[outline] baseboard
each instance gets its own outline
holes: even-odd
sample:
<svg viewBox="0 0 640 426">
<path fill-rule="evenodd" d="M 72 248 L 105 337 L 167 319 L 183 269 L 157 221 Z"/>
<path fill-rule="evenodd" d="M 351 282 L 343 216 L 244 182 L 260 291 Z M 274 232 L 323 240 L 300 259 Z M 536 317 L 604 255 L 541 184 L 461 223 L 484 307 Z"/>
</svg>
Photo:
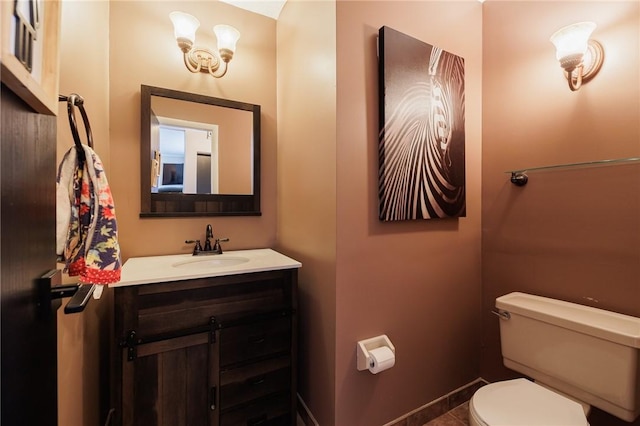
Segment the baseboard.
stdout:
<svg viewBox="0 0 640 426">
<path fill-rule="evenodd" d="M 434 419 L 469 400 L 473 395 L 477 389 L 489 383 L 481 377 L 471 382 L 443 396 L 420 407 L 384 425 L 385 426 L 396 426 L 410 424 L 424 424 Z"/>
<path fill-rule="evenodd" d="M 428 422 L 456 407 L 468 401 L 479 388 L 489 383 L 481 377 L 443 396 L 420 407 L 382 426 L 396 426 L 408 424 L 423 424 Z M 301 396 L 297 393 L 298 401 L 297 408 L 299 417 L 306 426 L 320 426 L 316 420 Z"/>
<path fill-rule="evenodd" d="M 301 419 L 305 426 L 319 426 L 319 424 L 314 417 L 302 398 L 299 394 L 297 394 L 298 400 L 297 409 L 300 420 Z"/>
</svg>

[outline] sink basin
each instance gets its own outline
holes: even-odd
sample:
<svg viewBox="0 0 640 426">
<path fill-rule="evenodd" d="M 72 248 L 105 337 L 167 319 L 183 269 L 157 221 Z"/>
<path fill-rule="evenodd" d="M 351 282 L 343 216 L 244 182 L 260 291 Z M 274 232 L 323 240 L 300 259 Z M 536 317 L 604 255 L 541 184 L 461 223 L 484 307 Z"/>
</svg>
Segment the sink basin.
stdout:
<svg viewBox="0 0 640 426">
<path fill-rule="evenodd" d="M 197 269 L 211 269 L 234 266 L 248 262 L 250 258 L 242 257 L 224 257 L 216 255 L 205 257 L 195 258 L 179 262 L 172 264 L 173 267 L 186 269 L 190 268 Z"/>
<path fill-rule="evenodd" d="M 122 269 L 122 274 L 120 282 L 108 285 L 112 287 L 119 287 L 216 277 L 295 268 L 301 267 L 301 263 L 271 249 L 248 249 L 244 250 L 226 251 L 222 254 L 193 256 L 189 254 L 166 255 L 141 257 L 128 259 Z"/>
</svg>

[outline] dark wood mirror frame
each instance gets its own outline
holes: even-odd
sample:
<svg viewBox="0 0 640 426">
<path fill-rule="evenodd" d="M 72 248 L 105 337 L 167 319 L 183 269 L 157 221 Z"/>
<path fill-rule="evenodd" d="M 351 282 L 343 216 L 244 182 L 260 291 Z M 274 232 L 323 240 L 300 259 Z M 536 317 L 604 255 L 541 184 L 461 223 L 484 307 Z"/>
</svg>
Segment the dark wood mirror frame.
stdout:
<svg viewBox="0 0 640 426">
<path fill-rule="evenodd" d="M 141 85 L 141 208 L 140 217 L 185 217 L 208 216 L 261 216 L 260 205 L 260 105 L 256 105 L 218 98 L 150 86 Z M 215 194 L 152 193 L 150 180 L 151 170 L 151 96 L 156 96 L 253 112 L 253 193 L 245 195 Z"/>
</svg>

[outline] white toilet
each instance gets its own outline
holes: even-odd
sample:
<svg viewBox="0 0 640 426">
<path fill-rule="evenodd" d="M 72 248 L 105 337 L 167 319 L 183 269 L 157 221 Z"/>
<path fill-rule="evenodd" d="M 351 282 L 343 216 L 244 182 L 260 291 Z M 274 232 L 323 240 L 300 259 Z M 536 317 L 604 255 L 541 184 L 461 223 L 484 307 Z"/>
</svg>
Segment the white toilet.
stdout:
<svg viewBox="0 0 640 426">
<path fill-rule="evenodd" d="M 586 426 L 590 406 L 595 406 L 628 422 L 634 421 L 640 414 L 640 318 L 633 317 L 577 304 L 516 292 L 496 298 L 497 313 L 500 317 L 501 348 L 505 366 L 535 380 L 517 379 L 493 383 L 480 388 L 472 397 L 469 406 L 470 426 Z"/>
</svg>

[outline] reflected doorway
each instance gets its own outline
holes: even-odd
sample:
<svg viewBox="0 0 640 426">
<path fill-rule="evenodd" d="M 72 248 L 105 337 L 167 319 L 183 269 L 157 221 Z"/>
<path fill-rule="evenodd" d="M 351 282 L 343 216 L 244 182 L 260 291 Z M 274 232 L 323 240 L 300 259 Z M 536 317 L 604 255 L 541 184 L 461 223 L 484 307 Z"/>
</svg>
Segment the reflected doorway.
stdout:
<svg viewBox="0 0 640 426">
<path fill-rule="evenodd" d="M 197 155 L 197 194 L 212 194 L 212 179 L 211 166 L 212 162 L 210 153 L 202 153 L 198 152 Z"/>
</svg>

